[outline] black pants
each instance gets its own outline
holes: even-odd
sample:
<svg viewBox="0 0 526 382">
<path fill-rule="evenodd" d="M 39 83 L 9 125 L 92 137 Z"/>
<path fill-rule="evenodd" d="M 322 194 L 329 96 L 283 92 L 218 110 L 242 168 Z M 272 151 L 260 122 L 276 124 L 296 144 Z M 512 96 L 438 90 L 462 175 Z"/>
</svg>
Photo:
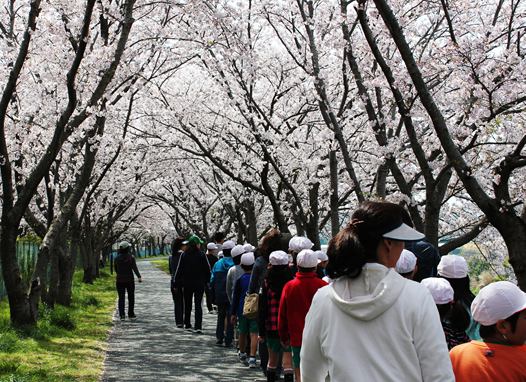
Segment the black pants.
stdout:
<svg viewBox="0 0 526 382">
<path fill-rule="evenodd" d="M 194 298 L 195 302 L 195 329 L 202 329 L 202 302 L 205 286 L 204 285 L 200 286 L 185 286 L 183 290 L 184 298 L 184 322 L 185 328 L 191 328 L 190 319 L 191 321 L 192 301 Z"/>
<path fill-rule="evenodd" d="M 173 286 L 171 286 L 171 290 L 174 304 L 174 309 L 175 319 L 176 325 L 183 325 L 184 313 L 184 301 L 183 292 L 182 288 L 179 288 L 176 293 L 173 288 Z"/>
<path fill-rule="evenodd" d="M 118 298 L 118 305 L 120 317 L 125 317 L 125 294 L 127 290 L 128 296 L 128 316 L 134 316 L 134 297 L 135 285 L 133 280 L 128 282 L 116 282 L 119 300 Z"/>
<path fill-rule="evenodd" d="M 211 292 L 208 285 L 207 285 L 205 289 L 206 301 L 208 311 L 211 312 L 213 309 Z"/>
</svg>

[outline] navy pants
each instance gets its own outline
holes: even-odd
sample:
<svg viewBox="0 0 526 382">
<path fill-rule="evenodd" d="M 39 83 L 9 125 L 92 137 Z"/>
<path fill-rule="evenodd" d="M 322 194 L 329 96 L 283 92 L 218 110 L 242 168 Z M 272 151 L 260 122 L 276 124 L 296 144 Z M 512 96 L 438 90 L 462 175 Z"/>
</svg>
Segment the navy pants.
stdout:
<svg viewBox="0 0 526 382">
<path fill-rule="evenodd" d="M 135 315 L 134 310 L 134 298 L 135 286 L 134 281 L 130 281 L 126 282 L 117 282 L 116 285 L 117 285 L 118 297 L 119 297 L 118 302 L 119 313 L 120 317 L 125 317 L 125 295 L 127 290 L 128 296 L 128 316 L 131 317 Z"/>
<path fill-rule="evenodd" d="M 184 300 L 184 322 L 185 328 L 191 328 L 191 322 L 192 300 L 195 300 L 195 329 L 202 329 L 202 303 L 205 286 L 204 285 L 200 286 L 185 286 L 183 290 Z"/>
<path fill-rule="evenodd" d="M 174 304 L 174 309 L 175 319 L 176 325 L 183 325 L 184 321 L 184 301 L 183 292 L 182 288 L 179 288 L 176 293 L 173 288 L 173 286 L 171 286 L 171 290 Z"/>
<path fill-rule="evenodd" d="M 223 302 L 221 303 L 217 303 L 218 307 L 218 314 L 216 332 L 216 338 L 219 340 L 224 340 L 226 346 L 232 344 L 234 333 L 234 325 L 230 321 L 230 316 L 231 304 L 227 302 Z M 227 318 L 226 338 L 224 333 L 225 327 L 224 329 L 225 318 Z"/>
</svg>

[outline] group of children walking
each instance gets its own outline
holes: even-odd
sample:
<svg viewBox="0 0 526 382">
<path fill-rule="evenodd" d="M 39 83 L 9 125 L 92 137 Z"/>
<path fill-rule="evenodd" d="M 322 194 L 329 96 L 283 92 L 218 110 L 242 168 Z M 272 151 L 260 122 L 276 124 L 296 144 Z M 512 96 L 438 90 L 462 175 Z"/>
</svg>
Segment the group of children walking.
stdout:
<svg viewBox="0 0 526 382">
<path fill-rule="evenodd" d="M 256 354 L 259 350 L 261 366 L 269 382 L 277 381 L 283 373 L 284 381 L 302 381 L 301 357 L 305 324 L 315 293 L 333 281 L 323 271 L 331 261 L 323 251 L 312 252 L 313 243 L 307 237 L 294 237 L 286 244 L 282 243 L 282 235 L 275 230 L 265 236 L 258 249 L 249 244 L 237 245 L 231 240 L 225 241 L 222 234 L 216 235 L 216 243 L 207 244 L 207 257 L 211 272 L 207 298 L 209 312 L 217 308 L 216 346 L 234 347 L 235 329 L 239 332 L 238 349 L 238 360 L 252 368 L 257 368 Z M 436 305 L 444 333 L 444 340 L 450 353 L 453 371 L 457 381 L 526 381 L 526 295 L 516 286 L 508 282 L 496 282 L 482 289 L 477 298 L 470 290 L 466 261 L 460 256 L 443 256 L 438 267 L 438 276 L 423 279 L 421 283 L 427 288 Z M 410 280 L 418 269 L 416 256 L 404 248 L 394 269 L 400 276 Z M 181 258 L 177 267 L 172 265 L 174 281 L 184 278 L 177 271 L 184 273 L 188 269 L 181 269 Z M 174 294 L 176 319 L 178 326 L 183 322 Z M 257 306 L 257 316 L 247 313 L 245 300 L 252 310 Z M 318 380 L 314 377 L 303 374 L 304 382 Z M 189 312 L 185 312 L 185 325 L 189 325 Z M 445 371 L 443 380 L 449 380 L 449 374 Z M 365 266 L 374 271 L 374 263 Z M 348 301 L 354 301 L 350 289 Z M 337 346 L 354 346 L 346 342 Z M 352 381 L 353 377 L 349 375 L 345 380 Z M 200 323 L 197 332 L 203 332 Z M 316 312 L 319 317 L 324 312 Z M 387 330 L 398 330 L 394 327 Z"/>
</svg>

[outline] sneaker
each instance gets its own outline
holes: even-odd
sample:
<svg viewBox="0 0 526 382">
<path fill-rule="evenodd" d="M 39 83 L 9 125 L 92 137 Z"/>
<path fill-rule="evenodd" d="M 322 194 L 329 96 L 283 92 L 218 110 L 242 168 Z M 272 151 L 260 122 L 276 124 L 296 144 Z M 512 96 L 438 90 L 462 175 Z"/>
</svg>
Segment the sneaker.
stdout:
<svg viewBox="0 0 526 382">
<path fill-rule="evenodd" d="M 217 340 L 216 343 L 216 345 L 219 346 L 223 345 L 223 340 L 219 339 L 221 340 Z"/>
<path fill-rule="evenodd" d="M 248 367 L 251 368 L 256 368 L 258 367 L 255 359 L 253 358 L 251 358 L 248 363 Z"/>
<path fill-rule="evenodd" d="M 137 318 L 138 317 L 134 314 L 135 315 L 131 315 L 130 314 L 129 319 L 133 320 Z"/>
<path fill-rule="evenodd" d="M 239 361 L 244 364 L 248 364 L 248 355 L 245 353 L 243 353 L 239 352 L 238 355 Z"/>
<path fill-rule="evenodd" d="M 176 327 L 178 328 L 182 328 L 185 326 L 182 324 L 177 324 Z"/>
<path fill-rule="evenodd" d="M 195 333 L 202 334 L 203 333 L 202 329 L 197 329 L 196 328 Z"/>
<path fill-rule="evenodd" d="M 125 316 L 120 316 L 120 320 L 122 321 L 125 321 Z"/>
<path fill-rule="evenodd" d="M 187 330 L 192 330 L 192 326 L 191 325 L 189 326 L 185 326 L 184 329 Z"/>
</svg>

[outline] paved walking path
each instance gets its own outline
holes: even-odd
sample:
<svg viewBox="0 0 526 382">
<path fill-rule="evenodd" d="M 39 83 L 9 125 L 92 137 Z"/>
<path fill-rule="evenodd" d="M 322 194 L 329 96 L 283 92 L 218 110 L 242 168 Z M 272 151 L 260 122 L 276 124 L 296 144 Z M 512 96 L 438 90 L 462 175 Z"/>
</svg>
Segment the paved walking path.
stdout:
<svg viewBox="0 0 526 382">
<path fill-rule="evenodd" d="M 141 285 L 136 280 L 136 303 L 135 312 L 138 317 L 135 321 L 119 321 L 118 311 L 114 313 L 115 327 L 110 336 L 105 362 L 105 370 L 101 378 L 102 382 L 119 381 L 154 381 L 158 382 L 171 381 L 199 382 L 216 381 L 267 381 L 260 369 L 250 369 L 238 361 L 235 349 L 215 346 L 215 331 L 217 315 L 207 314 L 206 303 L 204 308 L 203 321 L 204 334 L 197 334 L 175 327 L 172 295 L 169 289 L 169 276 L 155 267 L 148 261 L 137 261 L 143 281 Z M 195 318 L 192 313 L 192 326 Z"/>
</svg>

